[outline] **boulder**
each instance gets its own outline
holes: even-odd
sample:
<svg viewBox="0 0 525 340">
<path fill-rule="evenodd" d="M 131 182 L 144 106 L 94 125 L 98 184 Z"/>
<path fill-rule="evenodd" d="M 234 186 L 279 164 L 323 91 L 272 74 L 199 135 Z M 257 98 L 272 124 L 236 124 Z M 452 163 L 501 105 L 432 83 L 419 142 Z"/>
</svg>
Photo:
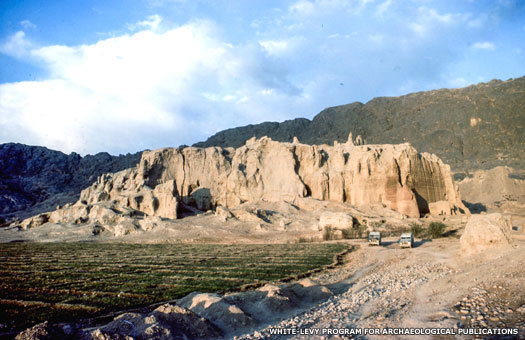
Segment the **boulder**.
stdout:
<svg viewBox="0 0 525 340">
<path fill-rule="evenodd" d="M 177 191 L 174 180 L 170 180 L 166 182 L 158 185 L 153 189 L 152 196 L 157 200 L 158 204 L 154 210 L 152 216 L 160 216 L 171 219 L 176 219 L 177 217 L 178 202 L 177 199 Z"/>
<path fill-rule="evenodd" d="M 512 226 L 509 218 L 498 213 L 493 214 L 479 215 L 474 215 L 470 217 L 463 233 L 460 239 L 461 253 L 466 256 L 478 253 L 489 252 L 515 246 L 510 233 Z"/>
<path fill-rule="evenodd" d="M 73 223 L 83 223 L 87 220 L 91 206 L 86 204 L 81 201 L 77 201 L 74 205 L 68 204 L 61 208 L 49 213 L 49 222 L 54 223 L 65 222 L 65 221 Z"/>
<path fill-rule="evenodd" d="M 355 222 L 357 222 L 353 217 L 345 213 L 339 212 L 328 212 L 322 214 L 320 218 L 319 225 L 319 229 L 321 230 L 328 227 L 335 229 L 349 229 L 353 227 Z"/>
</svg>

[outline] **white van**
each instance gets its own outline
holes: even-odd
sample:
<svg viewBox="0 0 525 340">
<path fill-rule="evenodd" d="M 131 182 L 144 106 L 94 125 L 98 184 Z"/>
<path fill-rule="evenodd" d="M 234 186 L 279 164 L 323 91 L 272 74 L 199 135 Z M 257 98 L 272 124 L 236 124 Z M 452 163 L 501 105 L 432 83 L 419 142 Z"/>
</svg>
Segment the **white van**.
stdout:
<svg viewBox="0 0 525 340">
<path fill-rule="evenodd" d="M 400 236 L 399 244 L 400 243 L 400 248 L 412 248 L 414 244 L 414 239 L 412 233 L 405 233 Z"/>
<path fill-rule="evenodd" d="M 380 246 L 381 246 L 381 236 L 380 232 L 370 232 L 368 238 L 368 242 L 369 246 L 375 245 Z"/>
</svg>

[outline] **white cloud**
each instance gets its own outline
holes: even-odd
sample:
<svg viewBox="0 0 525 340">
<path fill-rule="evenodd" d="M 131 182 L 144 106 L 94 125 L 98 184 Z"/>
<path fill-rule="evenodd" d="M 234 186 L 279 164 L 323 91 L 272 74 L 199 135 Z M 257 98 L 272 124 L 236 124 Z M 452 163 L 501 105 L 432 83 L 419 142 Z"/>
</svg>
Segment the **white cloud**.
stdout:
<svg viewBox="0 0 525 340">
<path fill-rule="evenodd" d="M 341 11 L 354 15 L 358 15 L 366 8 L 368 4 L 373 2 L 376 0 L 316 0 L 312 1 L 304 0 L 300 0 L 289 6 L 289 11 L 293 14 L 307 15 L 327 13 Z"/>
<path fill-rule="evenodd" d="M 453 19 L 453 15 L 451 14 L 439 14 L 436 10 L 432 8 L 420 7 L 419 10 L 422 16 L 435 20 L 442 23 L 451 23 Z"/>
<path fill-rule="evenodd" d="M 274 93 L 274 89 L 264 89 L 259 91 L 258 90 L 258 94 L 265 95 L 272 95 Z"/>
<path fill-rule="evenodd" d="M 12 57 L 19 58 L 27 56 L 29 52 L 33 45 L 27 38 L 24 31 L 18 31 L 9 37 L 4 43 L 0 45 L 0 53 L 7 55 Z"/>
<path fill-rule="evenodd" d="M 59 45 L 47 46 L 30 50 L 30 55 L 48 68 L 50 78 L 42 81 L 0 84 L 0 123 L 11 128 L 0 131 L 0 141 L 14 141 L 45 146 L 67 152 L 91 153 L 100 151 L 127 152 L 148 148 L 192 143 L 204 139 L 216 130 L 256 121 L 283 119 L 281 110 L 276 109 L 294 88 L 286 79 L 286 71 L 263 61 L 268 57 L 261 48 L 252 48 L 248 46 L 234 46 L 217 38 L 215 26 L 209 22 L 201 21 L 159 32 L 155 30 L 162 18 L 155 16 L 138 25 L 147 28 L 134 33 L 101 40 L 91 45 L 69 46 Z M 20 31 L 2 49 L 12 54 L 23 50 L 27 53 L 31 46 Z M 273 54 L 284 53 L 289 47 L 289 42 L 265 41 L 265 49 Z"/>
<path fill-rule="evenodd" d="M 289 39 L 274 40 L 270 40 L 260 41 L 259 43 L 263 48 L 270 56 L 277 57 L 283 57 L 292 53 L 304 42 L 304 39 L 300 37 L 293 37 Z"/>
<path fill-rule="evenodd" d="M 286 41 L 280 40 L 282 41 L 260 41 L 259 44 L 271 55 L 279 55 L 285 53 L 289 48 L 289 43 Z"/>
<path fill-rule="evenodd" d="M 381 34 L 372 34 L 367 37 L 370 39 L 371 43 L 372 42 L 379 45 L 383 43 L 384 39 L 384 36 Z"/>
<path fill-rule="evenodd" d="M 377 16 L 382 17 L 384 16 L 390 6 L 392 2 L 391 0 L 387 0 L 377 6 L 376 14 Z"/>
<path fill-rule="evenodd" d="M 481 28 L 487 25 L 488 19 L 489 19 L 487 15 L 483 13 L 472 19 L 469 18 L 468 22 L 467 23 L 467 27 L 472 28 Z"/>
<path fill-rule="evenodd" d="M 345 7 L 351 4 L 352 4 L 353 1 L 345 0 L 316 0 L 316 4 L 318 4 L 320 8 L 321 7 L 326 8 L 340 8 Z M 357 3 L 358 6 L 366 6 L 366 4 L 375 0 L 358 0 Z"/>
<path fill-rule="evenodd" d="M 144 29 L 154 30 L 153 31 L 157 30 L 159 26 L 162 21 L 162 19 L 159 15 L 155 14 L 150 16 L 145 20 L 134 24 L 127 24 L 128 28 L 130 31 L 134 31 Z"/>
<path fill-rule="evenodd" d="M 491 50 L 491 51 L 496 49 L 496 46 L 491 42 L 477 42 L 472 45 L 472 46 L 474 49 L 487 50 Z"/>
<path fill-rule="evenodd" d="M 28 20 L 24 20 L 20 22 L 20 24 L 23 28 L 27 30 L 31 29 L 35 29 L 38 27 L 30 21 Z"/>
<path fill-rule="evenodd" d="M 429 8 L 422 6 L 417 9 L 417 16 L 414 21 L 413 21 L 408 24 L 408 28 L 418 35 L 423 36 L 439 27 L 450 27 L 455 24 L 456 24 L 459 19 L 463 18 L 463 16 L 459 14 L 453 14 L 449 13 L 445 14 L 440 14 L 437 10 L 433 8 Z"/>
<path fill-rule="evenodd" d="M 343 1 L 344 5 L 348 8 L 348 13 L 352 15 L 360 15 L 367 8 L 368 4 L 372 3 L 376 0 L 359 0 L 357 1 Z"/>
<path fill-rule="evenodd" d="M 409 24 L 409 28 L 415 33 L 419 35 L 423 35 L 426 31 L 425 25 L 417 23 L 414 22 Z"/>
<path fill-rule="evenodd" d="M 489 78 L 487 60 L 474 50 L 497 48 L 482 35 L 493 28 L 484 24 L 478 29 L 469 29 L 469 22 L 483 17 L 483 13 L 459 14 L 442 6 L 431 9 L 431 1 L 389 1 L 296 0 L 292 5 L 283 9 L 264 8 L 253 17 L 248 16 L 244 25 L 254 24 L 237 35 L 238 20 L 221 21 L 236 11 L 228 8 L 217 17 L 221 27 L 206 21 L 194 21 L 178 27 L 169 26 L 181 16 L 151 16 L 126 28 L 122 26 L 93 44 L 72 46 L 56 45 L 36 48 L 22 31 L 2 41 L 0 48 L 3 53 L 22 56 L 50 76 L 43 81 L 0 84 L 0 126 L 10 127 L 0 130 L 0 142 L 9 141 L 43 145 L 66 151 L 88 152 L 107 151 L 114 153 L 197 142 L 222 129 L 248 124 L 302 117 L 311 118 L 325 107 L 347 103 L 355 100 L 366 101 L 375 96 L 394 95 L 447 86 L 462 86 L 476 81 L 474 74 Z M 519 54 L 506 54 L 509 59 L 519 59 Z M 185 16 L 194 17 L 193 4 L 190 10 Z M 514 27 L 521 32 L 522 23 Z"/>
<path fill-rule="evenodd" d="M 305 0 L 300 0 L 290 6 L 289 10 L 292 12 L 300 14 L 311 14 L 314 10 L 314 5 L 312 2 Z"/>
</svg>

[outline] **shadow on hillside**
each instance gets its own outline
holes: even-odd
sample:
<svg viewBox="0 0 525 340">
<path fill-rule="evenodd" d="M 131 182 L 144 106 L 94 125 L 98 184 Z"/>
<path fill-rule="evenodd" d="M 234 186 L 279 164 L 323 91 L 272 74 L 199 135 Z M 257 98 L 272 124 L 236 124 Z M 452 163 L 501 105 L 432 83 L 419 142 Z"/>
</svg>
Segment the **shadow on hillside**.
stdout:
<svg viewBox="0 0 525 340">
<path fill-rule="evenodd" d="M 184 202 L 179 202 L 179 205 L 177 210 L 178 218 L 184 218 L 186 217 L 199 215 L 204 213 L 203 211 L 196 208 L 188 204 L 182 203 Z"/>
<path fill-rule="evenodd" d="M 469 209 L 472 214 L 479 214 L 482 212 L 487 212 L 487 209 L 485 205 L 481 203 L 472 203 L 462 200 L 463 204 Z"/>
</svg>

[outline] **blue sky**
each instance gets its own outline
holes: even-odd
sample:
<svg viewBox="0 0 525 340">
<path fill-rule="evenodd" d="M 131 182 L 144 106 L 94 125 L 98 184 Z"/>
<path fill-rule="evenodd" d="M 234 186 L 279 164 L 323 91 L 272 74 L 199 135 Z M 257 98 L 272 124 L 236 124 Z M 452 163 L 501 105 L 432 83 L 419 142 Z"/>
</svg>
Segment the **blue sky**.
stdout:
<svg viewBox="0 0 525 340">
<path fill-rule="evenodd" d="M 324 108 L 356 101 L 366 102 L 376 96 L 394 96 L 431 89 L 461 87 L 497 78 L 504 80 L 525 75 L 525 1 L 511 0 L 488 1 L 376 0 L 207 1 L 202 0 L 28 1 L 3 0 L 0 9 L 0 142 L 18 142 L 84 154 L 105 151 L 115 154 L 197 142 L 223 129 L 266 121 L 279 121 L 301 117 L 311 118 Z"/>
</svg>

